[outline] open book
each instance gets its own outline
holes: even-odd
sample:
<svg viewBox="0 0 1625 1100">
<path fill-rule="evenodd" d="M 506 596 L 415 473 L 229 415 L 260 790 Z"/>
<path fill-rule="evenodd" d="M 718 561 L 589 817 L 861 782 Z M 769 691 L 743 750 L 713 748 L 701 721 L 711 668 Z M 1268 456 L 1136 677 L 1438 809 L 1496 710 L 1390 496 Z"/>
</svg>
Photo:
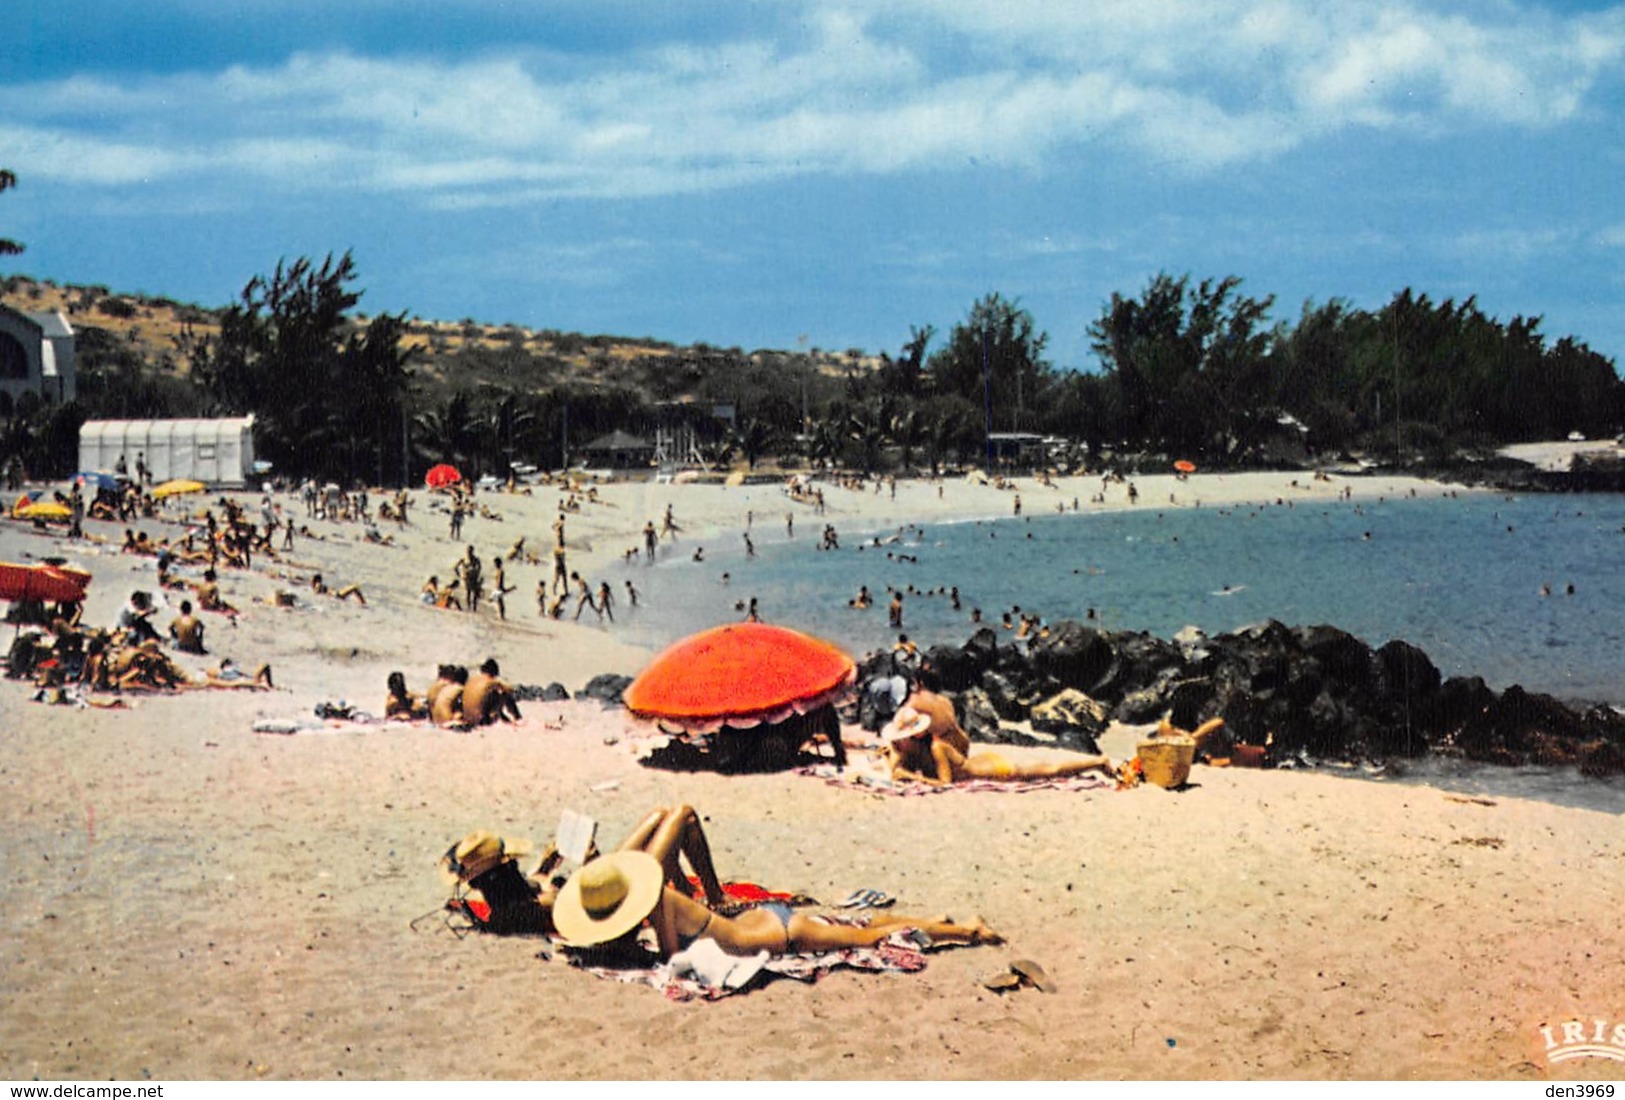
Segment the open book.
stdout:
<svg viewBox="0 0 1625 1100">
<path fill-rule="evenodd" d="M 562 857 L 579 866 L 584 863 L 596 833 L 597 821 L 587 816 L 568 809 L 561 812 L 555 842 L 557 850 Z"/>
</svg>

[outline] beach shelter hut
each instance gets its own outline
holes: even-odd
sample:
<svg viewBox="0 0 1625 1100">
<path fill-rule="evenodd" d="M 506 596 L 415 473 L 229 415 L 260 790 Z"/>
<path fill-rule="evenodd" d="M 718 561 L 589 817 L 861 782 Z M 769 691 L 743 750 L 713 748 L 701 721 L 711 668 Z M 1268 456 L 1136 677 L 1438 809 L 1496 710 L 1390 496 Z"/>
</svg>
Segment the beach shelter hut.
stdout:
<svg viewBox="0 0 1625 1100">
<path fill-rule="evenodd" d="M 632 713 L 703 740 L 687 739 L 704 754 L 689 766 L 708 764 L 721 771 L 773 771 L 795 763 L 801 744 L 818 736 L 827 737 L 838 761 L 845 761 L 834 704 L 850 690 L 856 676 L 856 662 L 837 646 L 793 629 L 769 624 L 746 622 L 719 626 L 682 639 L 658 654 L 627 688 L 622 699 Z"/>
<path fill-rule="evenodd" d="M 196 480 L 213 487 L 240 488 L 246 486 L 255 465 L 252 432 L 254 417 L 244 418 L 88 421 L 80 428 L 78 469 L 91 471 L 125 468 L 134 476 L 138 459 L 143 462 L 152 480 L 159 483 L 175 479 Z"/>
<path fill-rule="evenodd" d="M 655 443 L 620 430 L 615 430 L 599 437 L 581 447 L 580 452 L 589 463 L 613 469 L 628 469 L 648 467 L 653 463 L 656 447 Z"/>
</svg>

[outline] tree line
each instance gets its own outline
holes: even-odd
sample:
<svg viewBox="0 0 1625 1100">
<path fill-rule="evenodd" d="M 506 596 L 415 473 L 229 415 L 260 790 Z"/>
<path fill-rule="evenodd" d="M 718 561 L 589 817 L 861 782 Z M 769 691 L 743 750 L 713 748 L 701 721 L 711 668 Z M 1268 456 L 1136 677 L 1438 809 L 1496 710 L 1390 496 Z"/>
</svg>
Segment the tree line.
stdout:
<svg viewBox="0 0 1625 1100">
<path fill-rule="evenodd" d="M 1359 451 L 1402 462 L 1527 440 L 1614 434 L 1625 421 L 1625 389 L 1611 361 L 1569 336 L 1548 342 L 1537 318 L 1491 319 L 1473 299 L 1436 301 L 1407 288 L 1373 311 L 1340 300 L 1306 305 L 1292 322 L 1271 320 L 1274 298 L 1249 296 L 1238 276 L 1201 280 L 1159 273 L 1133 298 L 1114 293 L 1087 330 L 1099 369 L 1059 369 L 1047 359 L 1048 337 L 1019 302 L 991 292 L 940 340 L 933 325 L 914 327 L 898 352 L 867 362 L 854 352 L 840 371 L 804 354 L 701 347 L 662 349 L 624 362 L 604 358 L 595 384 L 564 378 L 554 362 L 524 347 L 466 344 L 427 372 L 415 369 L 403 313 L 358 319 L 357 266 L 349 253 L 281 264 L 249 281 L 207 336 L 188 329 L 176 343 L 185 371 L 161 373 L 92 326 L 80 328 L 80 401 L 64 409 L 21 400 L 1 409 L 0 445 L 39 474 L 71 473 L 78 423 L 87 418 L 256 415 L 256 451 L 282 475 L 385 484 L 414 483 L 433 462 L 451 461 L 470 476 L 505 473 L 516 461 L 551 467 L 581 456 L 581 444 L 606 431 L 682 432 L 708 460 L 822 465 L 863 471 L 931 469 L 984 462 L 990 432 L 1036 433 L 1072 442 L 1078 460 L 1098 467 L 1102 453 L 1188 458 L 1210 468 L 1278 462 L 1284 442 L 1294 444 L 1300 461 Z"/>
</svg>

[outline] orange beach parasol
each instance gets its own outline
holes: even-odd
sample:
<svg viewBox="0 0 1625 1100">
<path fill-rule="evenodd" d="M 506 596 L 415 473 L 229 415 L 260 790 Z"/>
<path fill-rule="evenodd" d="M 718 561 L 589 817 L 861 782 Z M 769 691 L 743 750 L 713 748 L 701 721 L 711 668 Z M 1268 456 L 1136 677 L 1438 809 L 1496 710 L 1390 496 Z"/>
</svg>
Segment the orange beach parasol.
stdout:
<svg viewBox="0 0 1625 1100">
<path fill-rule="evenodd" d="M 856 676 L 855 662 L 837 646 L 791 629 L 760 623 L 745 622 L 715 627 L 676 642 L 654 658 L 622 695 L 628 709 L 642 717 L 667 720 L 696 732 L 711 732 L 725 725 L 740 728 L 780 722 L 794 714 L 807 713 L 835 700 L 849 688 Z"/>
<path fill-rule="evenodd" d="M 1179 460 L 1174 463 L 1174 469 L 1182 473 L 1192 473 L 1196 471 L 1197 467 L 1194 463 L 1188 460 Z"/>
</svg>

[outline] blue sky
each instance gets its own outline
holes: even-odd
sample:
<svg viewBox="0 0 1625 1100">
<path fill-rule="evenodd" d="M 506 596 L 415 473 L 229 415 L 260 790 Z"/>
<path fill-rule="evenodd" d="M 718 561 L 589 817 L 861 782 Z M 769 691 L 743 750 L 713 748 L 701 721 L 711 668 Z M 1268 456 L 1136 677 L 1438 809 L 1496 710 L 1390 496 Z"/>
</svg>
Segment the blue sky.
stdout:
<svg viewBox="0 0 1625 1100">
<path fill-rule="evenodd" d="M 367 310 L 734 346 L 897 351 L 915 325 L 946 331 L 992 290 L 1030 309 L 1059 367 L 1093 367 L 1086 331 L 1113 291 L 1135 295 L 1156 272 L 1242 278 L 1249 294 L 1275 294 L 1277 320 L 1335 296 L 1372 309 L 1406 286 L 1439 298 L 1474 295 L 1493 316 L 1542 315 L 1548 338 L 1572 334 L 1618 362 L 1625 353 L 1625 134 L 1625 6 L 1581 3 L 1291 0 L 901 0 L 672 3 L 324 0 L 19 1 L 0 49 L 0 160 L 20 181 L 0 198 L 0 232 L 29 246 L 0 270 L 222 306 L 280 258 L 354 250 Z"/>
</svg>

